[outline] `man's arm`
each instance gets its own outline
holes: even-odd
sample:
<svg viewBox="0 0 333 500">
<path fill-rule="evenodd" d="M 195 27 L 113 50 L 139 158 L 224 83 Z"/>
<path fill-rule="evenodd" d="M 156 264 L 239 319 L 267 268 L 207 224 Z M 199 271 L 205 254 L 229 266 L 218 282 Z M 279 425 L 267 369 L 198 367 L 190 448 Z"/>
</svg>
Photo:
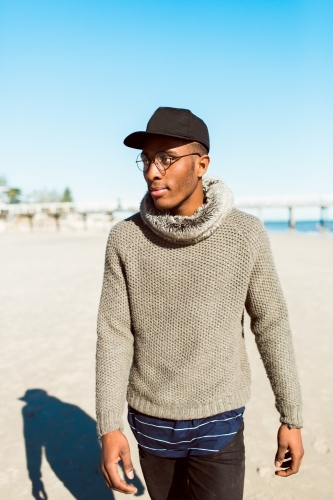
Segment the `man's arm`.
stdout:
<svg viewBox="0 0 333 500">
<path fill-rule="evenodd" d="M 281 426 L 278 433 L 278 451 L 276 455 L 275 466 L 286 468 L 286 471 L 278 471 L 277 474 L 281 476 L 288 476 L 298 471 L 303 454 L 303 449 L 300 430 L 302 426 L 302 406 L 301 395 L 286 304 L 275 268 L 266 230 L 261 226 L 259 230 L 259 243 L 255 263 L 253 267 L 246 302 L 246 307 L 251 319 L 251 329 L 255 335 L 256 343 L 262 359 L 275 396 L 276 407 L 280 415 Z"/>
<path fill-rule="evenodd" d="M 128 443 L 126 438 L 121 431 L 123 427 L 122 418 L 130 370 L 133 354 L 133 336 L 131 330 L 131 319 L 126 284 L 117 236 L 118 232 L 115 227 L 110 234 L 106 251 L 104 278 L 98 316 L 96 362 L 96 408 L 98 433 L 102 438 L 102 455 L 101 466 L 106 483 L 109 487 L 125 493 L 136 493 L 136 488 L 121 480 L 118 471 L 118 462 L 122 459 L 126 476 L 132 480 L 134 476 Z"/>
</svg>

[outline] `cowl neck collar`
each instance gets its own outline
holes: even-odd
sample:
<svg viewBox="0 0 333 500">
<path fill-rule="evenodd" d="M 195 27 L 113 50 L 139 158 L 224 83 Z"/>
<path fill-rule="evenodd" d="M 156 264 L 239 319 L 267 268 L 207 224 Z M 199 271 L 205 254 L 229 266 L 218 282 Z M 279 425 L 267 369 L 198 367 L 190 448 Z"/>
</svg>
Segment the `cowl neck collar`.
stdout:
<svg viewBox="0 0 333 500">
<path fill-rule="evenodd" d="M 156 234 L 160 236 L 167 241 L 178 244 L 194 244 L 210 236 L 219 226 L 224 218 L 229 214 L 233 207 L 234 203 L 234 199 L 231 192 L 224 182 L 216 178 L 208 177 L 203 180 L 203 187 L 205 195 L 205 201 L 192 216 L 181 216 L 177 215 L 173 216 L 167 211 L 160 211 L 156 209 L 151 196 L 148 191 L 141 202 L 140 209 L 141 216 L 145 224 Z"/>
</svg>

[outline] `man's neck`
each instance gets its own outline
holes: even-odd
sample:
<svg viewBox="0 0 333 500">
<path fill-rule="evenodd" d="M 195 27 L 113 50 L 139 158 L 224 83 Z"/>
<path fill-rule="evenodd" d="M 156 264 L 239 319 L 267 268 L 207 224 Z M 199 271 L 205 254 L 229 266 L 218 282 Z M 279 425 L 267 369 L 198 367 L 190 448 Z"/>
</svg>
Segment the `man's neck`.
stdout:
<svg viewBox="0 0 333 500">
<path fill-rule="evenodd" d="M 184 200 L 181 205 L 170 210 L 170 214 L 174 216 L 174 215 L 185 216 L 190 216 L 194 214 L 200 206 L 202 206 L 204 202 L 204 194 L 203 187 L 201 182 L 198 187 L 187 200 Z"/>
</svg>

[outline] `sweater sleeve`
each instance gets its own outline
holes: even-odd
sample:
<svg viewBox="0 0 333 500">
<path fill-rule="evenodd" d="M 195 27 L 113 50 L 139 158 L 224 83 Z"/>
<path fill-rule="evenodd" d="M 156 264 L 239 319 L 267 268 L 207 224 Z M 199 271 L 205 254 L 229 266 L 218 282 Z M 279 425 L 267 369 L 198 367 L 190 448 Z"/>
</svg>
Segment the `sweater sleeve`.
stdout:
<svg viewBox="0 0 333 500">
<path fill-rule="evenodd" d="M 133 336 L 131 330 L 131 321 L 127 290 L 123 267 L 117 243 L 117 228 L 115 227 L 110 234 L 106 251 L 104 276 L 99 308 L 97 326 L 96 375 L 96 403 L 97 429 L 100 436 L 117 429 L 123 429 L 122 417 L 133 354 Z"/>
<path fill-rule="evenodd" d="M 285 423 L 292 427 L 302 427 L 302 401 L 288 316 L 286 304 L 275 268 L 269 241 L 265 230 L 261 225 L 259 237 L 259 246 L 252 271 L 245 305 L 251 320 L 251 329 L 255 336 L 256 343 L 262 359 L 275 396 L 275 403 L 280 416 L 280 422 Z"/>
</svg>

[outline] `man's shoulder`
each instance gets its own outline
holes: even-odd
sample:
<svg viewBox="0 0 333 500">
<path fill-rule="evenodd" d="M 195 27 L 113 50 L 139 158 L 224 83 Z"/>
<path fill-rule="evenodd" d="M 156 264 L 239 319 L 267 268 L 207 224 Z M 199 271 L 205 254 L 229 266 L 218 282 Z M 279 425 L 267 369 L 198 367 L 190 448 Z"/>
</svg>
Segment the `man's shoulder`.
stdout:
<svg viewBox="0 0 333 500">
<path fill-rule="evenodd" d="M 228 217 L 228 222 L 234 226 L 240 231 L 245 234 L 256 233 L 260 232 L 265 231 L 264 225 L 259 218 L 254 215 L 252 215 L 237 209 L 238 208 L 233 208 L 230 213 Z"/>
<path fill-rule="evenodd" d="M 227 219 L 227 223 L 231 225 L 235 230 L 244 235 L 244 237 L 249 238 L 252 240 L 257 240 L 262 234 L 266 232 L 263 224 L 259 218 L 253 215 L 247 213 L 235 208 L 233 208 L 229 215 Z"/>
<path fill-rule="evenodd" d="M 131 216 L 121 221 L 116 223 L 111 229 L 111 233 L 116 235 L 117 234 L 122 234 L 129 231 L 133 231 L 134 227 L 142 224 L 142 219 L 139 211 Z"/>
<path fill-rule="evenodd" d="M 109 236 L 109 244 L 116 245 L 119 243 L 122 247 L 127 242 L 135 240 L 136 236 L 142 233 L 143 222 L 139 211 L 128 218 L 121 221 L 117 223 L 111 228 Z"/>
</svg>

